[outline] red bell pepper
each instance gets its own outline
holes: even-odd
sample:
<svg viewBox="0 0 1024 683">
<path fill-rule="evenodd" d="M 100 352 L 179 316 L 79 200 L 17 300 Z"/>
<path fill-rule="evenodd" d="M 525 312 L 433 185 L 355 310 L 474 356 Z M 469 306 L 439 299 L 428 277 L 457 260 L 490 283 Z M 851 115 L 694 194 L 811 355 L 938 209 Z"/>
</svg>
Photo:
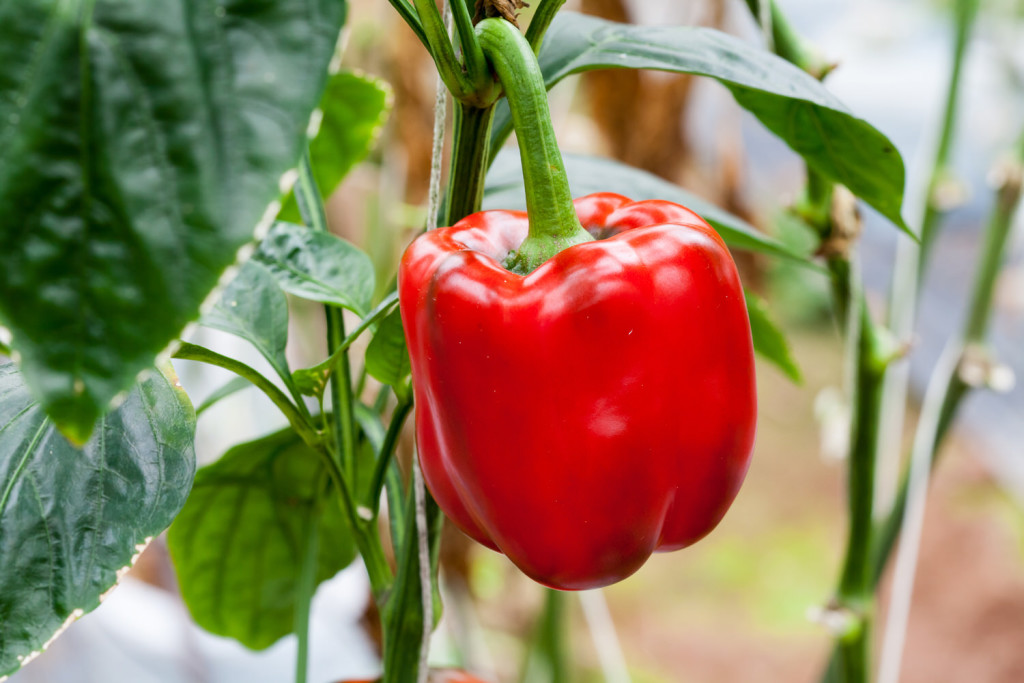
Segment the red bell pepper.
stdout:
<svg viewBox="0 0 1024 683">
<path fill-rule="evenodd" d="M 735 497 L 749 465 L 756 420 L 755 376 L 751 336 L 741 283 L 726 245 L 708 224 L 687 208 L 664 201 L 635 202 L 616 194 L 595 194 L 572 202 L 545 105 L 515 89 L 532 57 L 528 44 L 513 75 L 501 60 L 511 52 L 488 43 L 489 30 L 518 44 L 507 28 L 486 25 L 480 40 L 507 93 L 522 150 L 529 212 L 486 211 L 417 238 L 405 253 L 399 271 L 400 308 L 408 342 L 415 393 L 417 445 L 425 480 L 442 510 L 473 539 L 504 554 L 532 579 L 558 589 L 586 589 L 610 584 L 634 573 L 654 551 L 684 548 L 714 529 Z"/>
<path fill-rule="evenodd" d="M 653 551 L 683 548 L 704 536 L 719 522 L 738 491 L 749 463 L 756 417 L 755 376 L 750 330 L 740 281 L 726 246 L 710 226 L 688 209 L 665 201 L 633 202 L 616 194 L 595 194 L 574 202 L 584 227 L 604 240 L 581 244 L 562 251 L 525 277 L 508 271 L 501 264 L 527 237 L 528 219 L 524 212 L 487 211 L 418 238 L 403 256 L 399 278 L 401 310 L 408 339 L 415 389 L 417 442 L 425 480 L 443 511 L 472 538 L 506 554 L 526 575 L 555 588 L 584 589 L 613 583 L 636 571 Z"/>
</svg>

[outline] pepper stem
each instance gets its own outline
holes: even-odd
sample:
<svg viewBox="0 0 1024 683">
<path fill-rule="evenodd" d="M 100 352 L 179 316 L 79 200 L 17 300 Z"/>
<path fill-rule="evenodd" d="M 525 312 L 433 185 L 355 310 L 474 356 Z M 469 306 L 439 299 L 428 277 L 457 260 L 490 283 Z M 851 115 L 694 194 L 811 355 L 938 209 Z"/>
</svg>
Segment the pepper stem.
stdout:
<svg viewBox="0 0 1024 683">
<path fill-rule="evenodd" d="M 532 48 L 526 39 L 514 25 L 500 18 L 487 18 L 476 26 L 480 44 L 508 99 L 520 150 L 529 219 L 529 233 L 517 252 L 509 255 L 504 267 L 521 274 L 529 273 L 565 248 L 595 239 L 582 227 L 576 214 L 566 172 L 552 126 L 543 76 Z"/>
</svg>

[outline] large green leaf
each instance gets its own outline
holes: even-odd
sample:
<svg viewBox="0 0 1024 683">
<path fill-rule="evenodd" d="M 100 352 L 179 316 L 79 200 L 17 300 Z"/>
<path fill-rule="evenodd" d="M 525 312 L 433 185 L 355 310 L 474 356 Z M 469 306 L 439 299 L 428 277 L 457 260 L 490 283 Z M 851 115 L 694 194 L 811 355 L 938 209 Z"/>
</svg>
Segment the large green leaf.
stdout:
<svg viewBox="0 0 1024 683">
<path fill-rule="evenodd" d="M 132 385 L 136 377 L 198 313 L 202 302 L 263 217 L 276 214 L 282 176 L 301 158 L 311 113 L 320 98 L 346 8 L 346 0 L 165 0 L 145 2 L 134 0 L 21 0 L 0 3 L 0 318 L 10 328 L 27 384 L 66 435 L 83 442 L 114 396 Z"/>
<path fill-rule="evenodd" d="M 801 372 L 794 358 L 788 342 L 780 328 L 774 320 L 766 302 L 761 298 L 749 290 L 745 290 L 746 302 L 755 352 L 778 368 L 795 383 L 800 383 L 802 379 Z"/>
<path fill-rule="evenodd" d="M 329 579 L 356 557 L 351 532 L 338 503 L 337 493 L 330 489 L 324 462 L 289 429 L 232 448 L 216 462 L 199 470 L 191 496 L 169 532 L 169 545 L 184 599 L 196 623 L 212 633 L 231 637 L 254 649 L 264 649 L 292 631 L 302 556 L 311 530 L 319 535 L 316 583 Z"/>
<path fill-rule="evenodd" d="M 225 287 L 213 308 L 202 317 L 200 324 L 235 335 L 251 343 L 266 359 L 283 380 L 290 383 L 291 375 L 285 354 L 288 330 L 288 311 L 287 298 L 268 268 L 255 259 L 250 259 L 241 268 L 234 279 Z"/>
<path fill-rule="evenodd" d="M 629 25 L 563 11 L 555 19 L 544 40 L 539 60 L 548 88 L 570 75 L 590 70 L 625 68 L 659 70 L 713 77 L 727 87 L 738 102 L 805 159 L 811 167 L 849 189 L 901 228 L 907 230 L 901 215 L 904 181 L 904 163 L 894 145 L 869 123 L 852 115 L 821 83 L 793 65 L 739 39 L 709 28 Z M 506 101 L 501 103 L 494 124 L 494 142 L 499 145 L 512 129 Z M 614 190 L 615 178 L 609 178 L 608 190 Z"/>
<path fill-rule="evenodd" d="M 278 221 L 263 240 L 254 258 L 268 268 L 284 290 L 298 297 L 347 308 L 362 316 L 369 310 L 375 285 L 375 273 L 373 263 L 365 253 L 350 243 L 330 233 L 313 230 L 305 226 Z"/>
<path fill-rule="evenodd" d="M 808 257 L 795 253 L 779 242 L 759 231 L 745 221 L 657 176 L 613 160 L 565 153 L 563 157 L 573 196 L 578 197 L 597 192 L 613 191 L 635 200 L 660 199 L 672 201 L 690 208 L 710 223 L 731 247 L 807 261 Z M 484 209 L 526 209 L 526 204 L 520 157 L 514 150 L 504 149 L 499 152 L 488 174 L 484 198 Z"/>
<path fill-rule="evenodd" d="M 184 504 L 195 474 L 194 436 L 195 420 L 190 402 L 174 378 L 157 373 L 130 392 L 123 404 L 98 422 L 93 437 L 81 450 L 71 445 L 56 429 L 32 395 L 12 362 L 1 362 L 0 367 L 0 677 L 14 672 L 72 621 L 95 607 L 151 538 L 165 529 Z"/>
<path fill-rule="evenodd" d="M 310 154 L 316 183 L 326 201 L 343 179 L 371 150 L 385 123 L 393 101 L 393 92 L 386 82 L 372 76 L 343 69 L 331 76 L 319 107 L 323 116 L 317 136 L 310 142 Z M 285 202 L 280 216 L 282 220 L 298 223 L 302 220 L 293 194 Z"/>
</svg>

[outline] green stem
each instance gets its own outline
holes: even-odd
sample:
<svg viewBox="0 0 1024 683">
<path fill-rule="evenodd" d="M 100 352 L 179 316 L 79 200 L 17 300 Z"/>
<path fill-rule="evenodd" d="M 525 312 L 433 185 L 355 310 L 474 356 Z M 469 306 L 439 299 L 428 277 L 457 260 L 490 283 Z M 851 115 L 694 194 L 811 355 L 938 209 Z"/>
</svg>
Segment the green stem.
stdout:
<svg viewBox="0 0 1024 683">
<path fill-rule="evenodd" d="M 452 156 L 446 203 L 440 223 L 448 227 L 466 216 L 478 211 L 482 202 L 488 165 L 488 144 L 495 110 L 493 105 L 482 108 L 463 103 L 455 109 Z"/>
<path fill-rule="evenodd" d="M 779 56 L 797 66 L 819 80 L 823 79 L 835 66 L 823 59 L 818 51 L 806 43 L 792 27 L 774 0 L 770 0 L 770 15 L 772 34 L 772 51 Z M 755 19 L 760 23 L 761 4 L 765 0 L 747 0 L 747 4 Z"/>
<path fill-rule="evenodd" d="M 321 443 L 321 436 L 291 401 L 285 393 L 256 370 L 241 362 L 200 346 L 180 341 L 180 345 L 173 355 L 175 359 L 195 361 L 222 368 L 246 379 L 263 392 L 278 408 L 286 418 L 291 426 L 307 445 L 316 449 Z"/>
<path fill-rule="evenodd" d="M 832 229 L 831 211 L 834 191 L 834 185 L 830 180 L 807 165 L 806 170 L 806 185 L 803 197 L 796 208 L 798 214 L 817 234 L 823 240 L 828 238 Z"/>
<path fill-rule="evenodd" d="M 985 341 L 991 317 L 995 286 L 1005 254 L 1007 241 L 1012 232 L 1013 219 L 1021 201 L 1024 170 L 1024 135 L 1022 135 L 1017 159 L 1007 165 L 1002 185 L 997 191 L 995 207 L 987 228 L 975 275 L 967 316 L 961 336 L 964 347 L 981 344 Z M 873 580 L 876 584 L 883 573 L 903 523 L 908 497 L 909 477 L 904 473 L 892 510 L 880 525 L 873 554 Z M 945 387 L 941 411 L 936 425 L 934 438 L 935 450 L 932 454 L 932 467 L 936 464 L 939 450 L 960 404 L 970 389 L 955 372 L 950 374 Z"/>
<path fill-rule="evenodd" d="M 530 647 L 520 675 L 520 683 L 566 683 L 570 677 L 569 671 L 571 659 L 567 638 L 567 593 L 545 588 L 545 600 L 543 609 L 536 625 Z"/>
<path fill-rule="evenodd" d="M 474 86 L 456 57 L 447 28 L 434 0 L 414 0 L 416 11 L 421 21 L 428 46 L 428 50 L 433 58 L 439 74 L 445 85 L 455 98 L 462 100 L 472 96 L 475 92 Z"/>
<path fill-rule="evenodd" d="M 347 350 L 366 330 L 387 316 L 398 300 L 398 292 L 392 292 L 361 320 L 358 326 L 351 331 L 328 358 L 316 365 L 298 372 L 314 374 L 323 377 L 324 381 L 328 380 L 336 369 L 347 356 Z"/>
<path fill-rule="evenodd" d="M 964 335 L 965 343 L 979 343 L 984 342 L 991 317 L 996 283 L 1005 254 L 1007 241 L 1012 232 L 1013 218 L 1021 199 L 1024 170 L 1024 151 L 1019 158 L 1006 164 L 1002 185 L 997 192 L 995 209 L 989 223 L 976 272 Z"/>
<path fill-rule="evenodd" d="M 316 590 L 316 575 L 319 546 L 318 515 L 315 510 L 311 510 L 307 526 L 304 530 L 306 545 L 300 561 L 299 579 L 296 585 L 295 633 L 298 641 L 296 665 L 295 683 L 306 683 L 309 654 L 309 634 L 311 603 Z"/>
<path fill-rule="evenodd" d="M 849 528 L 846 552 L 836 594 L 838 608 L 845 613 L 850 626 L 837 636 L 835 652 L 826 673 L 827 679 L 849 683 L 867 683 L 870 679 L 870 630 L 873 590 L 871 565 L 874 529 L 873 517 L 878 435 L 884 371 L 888 360 L 888 349 L 881 348 L 879 331 L 872 320 L 862 291 L 859 271 L 845 255 L 829 258 L 835 311 L 849 351 L 853 376 L 848 477 Z M 831 70 L 792 29 L 776 4 L 771 2 L 773 51 L 820 80 Z M 830 239 L 836 228 L 831 217 L 834 185 L 808 167 L 805 199 L 798 212 L 823 240 Z M 752 12 L 758 18 L 761 0 L 747 0 Z"/>
<path fill-rule="evenodd" d="M 383 611 L 384 628 L 383 683 L 409 683 L 416 680 L 426 620 L 434 621 L 435 614 L 424 613 L 421 579 L 415 497 L 408 494 L 404 514 L 405 520 L 395 587 Z M 444 517 L 434 501 L 428 496 L 426 501 L 428 538 L 435 539 L 439 537 Z M 436 576 L 437 544 L 432 542 L 430 546 L 430 575 L 432 579 Z"/>
<path fill-rule="evenodd" d="M 939 221 L 944 213 L 939 195 L 942 183 L 946 182 L 949 175 L 949 158 L 955 133 L 957 106 L 964 58 L 979 4 L 979 0 L 957 0 L 955 7 L 955 25 L 954 48 L 951 72 L 943 111 L 942 128 L 936 151 L 935 163 L 928 185 L 926 200 L 926 208 L 920 231 L 920 255 L 917 275 L 918 284 L 931 251 Z"/>
<path fill-rule="evenodd" d="M 396 556 L 401 556 L 403 541 L 405 537 L 405 519 L 402 513 L 406 505 L 406 499 L 402 474 L 397 459 L 392 458 L 386 470 L 385 477 L 385 491 L 389 513 L 389 528 L 392 542 Z"/>
<path fill-rule="evenodd" d="M 565 4 L 566 0 L 541 0 L 528 27 L 526 34 L 526 40 L 529 43 L 535 54 L 539 54 L 543 39 L 552 21 L 560 8 Z"/>
<path fill-rule="evenodd" d="M 488 67 L 487 62 L 477 38 L 467 4 L 464 0 L 451 0 L 451 4 L 455 27 L 461 47 L 467 78 L 472 87 L 473 92 L 479 100 L 493 98 L 496 94 L 496 88 Z"/>
<path fill-rule="evenodd" d="M 357 464 L 355 454 L 355 423 L 353 403 L 351 370 L 347 352 L 342 352 L 332 365 L 333 371 L 330 378 L 330 390 L 332 401 L 330 420 L 335 455 L 348 481 L 353 482 L 357 480 Z M 327 220 L 321 195 L 314 176 L 308 148 L 299 168 L 298 190 L 296 194 L 297 203 L 303 218 L 312 230 L 328 232 Z M 328 355 L 333 359 L 337 350 L 346 340 L 343 311 L 336 306 L 325 305 Z"/>
<path fill-rule="evenodd" d="M 935 149 L 933 166 L 921 207 L 920 240 L 917 244 L 904 240 L 899 245 L 889 305 L 889 326 L 899 339 L 909 339 L 913 332 L 920 285 L 934 239 L 944 214 L 937 201 L 937 190 L 948 174 L 948 166 L 954 135 L 963 61 L 977 7 L 977 0 L 957 0 L 952 59 L 940 133 Z M 882 411 L 885 419 L 883 447 L 887 449 L 889 459 L 898 457 L 903 439 L 903 422 L 909 384 L 909 366 L 905 363 L 887 370 Z M 886 519 L 879 525 L 879 537 L 874 552 L 875 574 L 880 575 L 886 564 L 902 523 L 906 502 L 907 482 L 905 477 L 900 484 Z M 954 404 L 950 405 L 939 425 L 947 425 L 964 391 L 954 385 L 948 388 L 947 398 L 957 397 Z M 941 426 L 936 444 L 941 442 L 946 426 Z"/>
<path fill-rule="evenodd" d="M 378 608 L 383 608 L 392 589 L 394 578 L 390 567 L 384 554 L 382 543 L 371 511 L 360 506 L 343 475 L 328 453 L 321 449 L 320 451 L 333 481 L 339 492 L 341 506 L 348 519 L 358 549 L 368 573 L 373 597 Z"/>
<path fill-rule="evenodd" d="M 350 367 L 347 353 L 342 352 L 335 362 L 335 370 L 330 379 L 332 409 L 330 413 L 333 448 L 325 452 L 329 470 L 341 496 L 341 504 L 349 519 L 359 551 L 366 566 L 375 600 L 382 604 L 392 584 L 392 577 L 371 512 L 363 510 L 351 489 L 358 476 L 355 452 L 356 426 Z M 317 186 L 307 150 L 300 166 L 296 199 L 304 219 L 313 230 L 327 231 L 327 222 L 321 195 Z M 325 306 L 328 351 L 334 359 L 337 349 L 346 342 L 343 314 L 342 310 L 333 306 Z"/>
<path fill-rule="evenodd" d="M 884 364 L 878 349 L 876 332 L 859 288 L 859 274 L 846 263 L 851 278 L 858 278 L 850 287 L 853 301 L 837 302 L 839 306 L 857 306 L 851 313 L 860 319 L 847 325 L 846 334 L 847 344 L 855 345 L 855 373 L 848 474 L 848 528 L 846 552 L 836 594 L 837 608 L 843 611 L 849 626 L 837 635 L 835 670 L 843 683 L 864 683 L 869 682 L 871 618 L 873 603 L 873 584 L 871 580 L 871 551 L 873 540 L 873 513 L 877 454 L 876 450 Z"/>
<path fill-rule="evenodd" d="M 375 468 L 365 503 L 368 508 L 375 511 L 375 517 L 380 508 L 379 504 L 381 493 L 384 487 L 386 474 L 391 464 L 404 424 L 413 406 L 411 392 L 407 392 L 411 398 L 400 400 L 394 411 L 379 454 L 376 461 Z"/>
<path fill-rule="evenodd" d="M 404 0 L 389 0 L 392 5 L 428 51 L 430 50 L 430 46 L 425 34 L 421 23 L 413 8 Z"/>
<path fill-rule="evenodd" d="M 880 356 L 871 319 L 864 301 L 859 299 L 860 329 L 856 339 L 857 347 L 856 391 L 851 422 L 851 447 L 849 457 L 849 540 L 838 592 L 842 603 L 864 607 L 871 598 L 870 563 L 876 452 L 884 361 Z"/>
<path fill-rule="evenodd" d="M 489 18 L 480 22 L 477 27 L 480 43 L 498 78 L 508 99 L 520 149 L 529 218 L 529 234 L 515 255 L 510 257 L 507 267 L 514 272 L 528 273 L 559 252 L 573 245 L 593 240 L 592 236 L 581 226 L 573 205 L 568 180 L 551 121 L 543 75 L 530 45 L 516 27 L 503 19 Z"/>
</svg>

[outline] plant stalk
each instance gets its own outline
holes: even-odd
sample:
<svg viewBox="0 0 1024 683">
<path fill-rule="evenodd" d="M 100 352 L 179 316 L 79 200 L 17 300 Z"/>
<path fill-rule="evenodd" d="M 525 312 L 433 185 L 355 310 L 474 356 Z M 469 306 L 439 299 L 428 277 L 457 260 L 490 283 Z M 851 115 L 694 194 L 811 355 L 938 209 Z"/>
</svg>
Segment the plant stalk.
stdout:
<svg viewBox="0 0 1024 683">
<path fill-rule="evenodd" d="M 306 545 L 301 557 L 299 580 L 296 587 L 295 633 L 297 637 L 297 649 L 295 683 L 306 683 L 309 654 L 310 616 L 312 600 L 316 590 L 316 577 L 319 533 L 318 526 L 318 514 L 311 510 L 306 528 L 304 529 Z"/>
<path fill-rule="evenodd" d="M 348 518 L 370 579 L 372 592 L 378 604 L 382 604 L 392 585 L 392 573 L 383 552 L 383 547 L 375 526 L 371 522 L 373 515 L 361 514 L 360 503 L 353 491 L 358 475 L 355 451 L 356 439 L 356 425 L 350 365 L 347 353 L 335 354 L 346 342 L 345 328 L 342 309 L 329 305 L 324 307 L 327 324 L 327 351 L 333 361 L 333 371 L 330 378 L 332 405 L 329 416 L 331 440 L 325 453 L 329 471 L 340 495 L 342 507 Z M 311 229 L 326 232 L 328 228 L 323 204 L 307 151 L 300 165 L 296 196 L 300 212 Z"/>
<path fill-rule="evenodd" d="M 440 223 L 449 227 L 462 218 L 478 211 L 482 203 L 487 169 L 489 165 L 488 154 L 488 145 L 495 110 L 493 104 L 482 108 L 471 104 L 461 103 L 455 110 L 453 133 L 453 145 L 446 203 Z"/>
<path fill-rule="evenodd" d="M 357 476 L 355 450 L 355 423 L 353 403 L 351 370 L 347 352 L 337 358 L 329 381 L 332 404 L 330 415 L 330 430 L 334 454 L 348 482 L 355 482 Z M 328 232 L 327 221 L 321 195 L 314 176 L 308 149 L 299 167 L 298 190 L 296 194 L 297 203 L 304 220 L 313 231 Z M 328 356 L 334 358 L 337 349 L 343 345 L 346 337 L 343 311 L 338 307 L 325 305 Z"/>
<path fill-rule="evenodd" d="M 995 207 L 989 221 L 977 266 L 964 328 L 960 334 L 961 348 L 980 348 L 985 342 L 991 318 L 995 287 L 1013 225 L 1013 220 L 1021 202 L 1024 171 L 1024 134 L 1022 134 L 1015 159 L 1006 163 L 1001 184 L 997 190 Z M 909 477 L 906 473 L 901 481 L 892 510 L 880 525 L 873 554 L 873 580 L 877 583 L 883 573 L 902 525 L 908 499 Z M 933 468 L 937 460 L 937 455 L 959 406 L 971 387 L 965 383 L 959 372 L 952 372 L 948 379 L 935 428 L 934 449 L 931 458 Z"/>
<path fill-rule="evenodd" d="M 870 680 L 871 652 L 871 614 L 874 600 L 871 565 L 874 529 L 873 515 L 883 377 L 889 355 L 881 342 L 881 332 L 872 320 L 862 290 L 861 275 L 853 255 L 842 253 L 828 256 L 828 264 L 831 275 L 833 306 L 842 330 L 850 364 L 851 398 L 850 444 L 848 454 L 848 540 L 833 609 L 842 612 L 846 626 L 836 632 L 836 648 L 826 675 L 827 679 L 847 683 L 866 683 Z M 807 166 L 807 185 L 803 201 L 796 212 L 819 236 L 824 248 L 833 237 L 845 237 L 853 226 L 838 226 L 832 214 L 833 203 L 836 199 L 833 184 Z M 773 1 L 771 7 L 773 52 L 822 80 L 831 69 L 791 28 L 781 11 Z M 755 19 L 760 16 L 760 0 L 747 0 Z"/>
</svg>

